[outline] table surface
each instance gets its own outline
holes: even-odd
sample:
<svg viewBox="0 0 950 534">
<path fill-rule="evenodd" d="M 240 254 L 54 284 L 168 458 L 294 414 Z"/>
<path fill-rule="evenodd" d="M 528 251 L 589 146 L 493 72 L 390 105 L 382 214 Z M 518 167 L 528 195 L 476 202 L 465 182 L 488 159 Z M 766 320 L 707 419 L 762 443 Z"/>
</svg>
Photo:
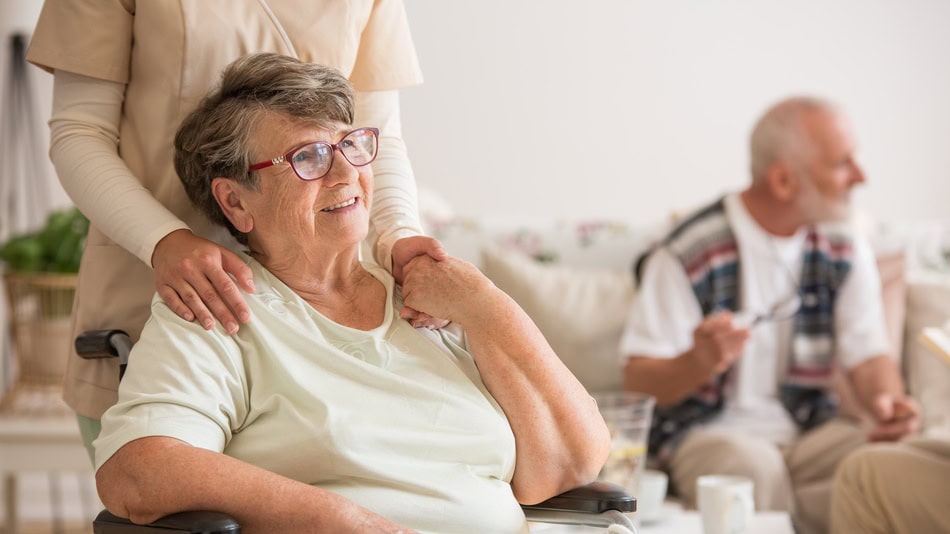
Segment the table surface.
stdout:
<svg viewBox="0 0 950 534">
<path fill-rule="evenodd" d="M 702 523 L 699 514 L 693 510 L 689 512 L 680 512 L 672 514 L 663 520 L 653 523 L 643 524 L 640 529 L 640 534 L 671 534 L 702 533 Z M 793 529 L 788 513 L 768 511 L 756 513 L 746 534 L 793 534 Z"/>
<path fill-rule="evenodd" d="M 671 509 L 662 520 L 643 524 L 640 528 L 638 534 L 703 534 L 702 525 L 700 515 L 695 511 L 686 511 Z M 749 528 L 745 534 L 793 534 L 793 530 L 789 516 L 786 512 L 765 511 L 756 513 Z M 605 532 L 605 528 L 546 524 L 531 524 L 531 533 L 536 534 L 592 534 Z"/>
</svg>

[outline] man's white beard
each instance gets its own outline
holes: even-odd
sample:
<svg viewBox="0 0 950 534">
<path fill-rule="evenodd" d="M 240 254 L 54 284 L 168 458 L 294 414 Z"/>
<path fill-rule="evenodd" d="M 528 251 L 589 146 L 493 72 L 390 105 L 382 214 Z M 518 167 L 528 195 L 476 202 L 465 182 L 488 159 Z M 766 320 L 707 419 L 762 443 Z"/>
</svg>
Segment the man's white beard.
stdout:
<svg viewBox="0 0 950 534">
<path fill-rule="evenodd" d="M 811 177 L 806 177 L 807 183 L 798 200 L 799 208 L 804 220 L 809 224 L 825 222 L 841 222 L 848 221 L 852 216 L 852 205 L 850 196 L 833 199 L 823 196 L 813 182 Z"/>
</svg>

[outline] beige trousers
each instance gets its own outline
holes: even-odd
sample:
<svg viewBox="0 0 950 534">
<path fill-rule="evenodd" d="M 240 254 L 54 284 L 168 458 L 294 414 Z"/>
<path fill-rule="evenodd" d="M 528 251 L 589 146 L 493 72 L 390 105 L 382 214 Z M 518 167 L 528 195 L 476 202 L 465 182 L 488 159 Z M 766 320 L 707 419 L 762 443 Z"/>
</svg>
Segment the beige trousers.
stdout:
<svg viewBox="0 0 950 534">
<path fill-rule="evenodd" d="M 828 530 L 833 476 L 840 461 L 851 452 L 866 442 L 866 430 L 853 421 L 838 418 L 804 434 L 793 444 L 783 447 L 751 434 L 726 433 L 722 430 L 695 429 L 690 432 L 672 457 L 669 468 L 671 480 L 688 508 L 696 508 L 696 478 L 709 474 L 724 474 L 748 477 L 754 481 L 756 510 L 779 510 L 791 512 L 798 534 L 824 533 Z"/>
<path fill-rule="evenodd" d="M 950 532 L 950 441 L 922 438 L 911 438 L 904 442 L 870 445 L 850 455 L 842 464 L 836 476 L 832 504 L 832 532 L 836 534 L 882 534 L 941 533 Z"/>
</svg>

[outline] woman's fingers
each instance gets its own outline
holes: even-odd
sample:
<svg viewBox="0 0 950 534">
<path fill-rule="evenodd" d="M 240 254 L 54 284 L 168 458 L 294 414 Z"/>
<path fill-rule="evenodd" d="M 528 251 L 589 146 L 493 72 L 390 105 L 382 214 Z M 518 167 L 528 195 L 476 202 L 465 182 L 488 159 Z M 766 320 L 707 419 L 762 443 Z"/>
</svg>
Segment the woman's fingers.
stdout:
<svg viewBox="0 0 950 534">
<path fill-rule="evenodd" d="M 194 315 L 197 322 L 208 331 L 214 327 L 215 321 L 211 312 L 205 305 L 202 299 L 194 288 L 190 283 L 186 283 L 174 288 L 177 294 Z"/>
<path fill-rule="evenodd" d="M 215 318 L 219 321 L 228 333 L 236 333 L 238 329 L 238 322 L 234 315 L 219 293 L 219 289 L 202 273 L 197 273 L 195 277 L 187 281 L 191 286 L 192 291 L 186 291 L 192 297 L 185 297 L 185 302 L 189 305 L 199 318 L 202 325 L 207 329 L 213 327 Z M 222 275 L 228 279 L 228 284 L 234 286 L 233 282 L 221 271 Z M 237 292 L 237 288 L 233 287 L 234 292 Z M 200 307 L 200 311 L 194 307 Z"/>
<path fill-rule="evenodd" d="M 217 244 L 193 235 L 189 230 L 176 230 L 159 241 L 153 254 L 153 265 L 159 294 L 174 312 L 186 320 L 196 320 L 206 329 L 212 329 L 217 319 L 230 334 L 238 331 L 239 322 L 246 323 L 252 318 L 241 288 L 250 293 L 255 292 L 252 270 L 236 254 Z"/>
<path fill-rule="evenodd" d="M 400 311 L 400 317 L 408 321 L 415 328 L 439 329 L 448 325 L 450 321 L 434 317 L 419 311 L 405 305 Z"/>
<path fill-rule="evenodd" d="M 182 300 L 174 289 L 170 286 L 166 285 L 162 285 L 157 290 L 159 295 L 172 311 L 178 315 L 183 319 L 190 322 L 196 317 L 191 310 Z"/>
<path fill-rule="evenodd" d="M 250 312 L 244 297 L 238 287 L 227 273 L 222 270 L 216 270 L 206 274 L 211 283 L 214 291 L 224 305 L 219 307 L 225 310 L 232 319 L 236 316 L 241 323 L 246 323 L 250 321 Z M 212 310 L 216 318 L 224 324 L 229 317 L 220 315 L 213 307 Z M 206 301 L 209 306 L 213 304 Z"/>
<path fill-rule="evenodd" d="M 396 241 L 393 246 L 391 254 L 392 258 L 392 273 L 398 284 L 402 284 L 404 280 L 405 269 L 407 269 L 408 265 L 414 258 L 427 255 L 437 261 L 442 261 L 448 258 L 446 251 L 440 242 L 433 238 L 421 235 L 403 238 Z"/>
</svg>

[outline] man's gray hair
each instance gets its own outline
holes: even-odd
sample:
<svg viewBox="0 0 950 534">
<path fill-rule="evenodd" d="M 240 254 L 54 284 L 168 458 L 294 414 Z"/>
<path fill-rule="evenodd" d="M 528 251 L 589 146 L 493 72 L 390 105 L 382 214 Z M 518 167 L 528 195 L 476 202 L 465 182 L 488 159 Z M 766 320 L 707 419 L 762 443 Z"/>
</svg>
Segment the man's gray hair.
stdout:
<svg viewBox="0 0 950 534">
<path fill-rule="evenodd" d="M 220 83 L 183 121 L 175 136 L 175 168 L 192 203 L 213 222 L 226 227 L 242 244 L 247 244 L 247 236 L 232 226 L 212 195 L 211 182 L 216 177 L 231 178 L 248 188 L 258 187 L 257 173 L 247 171 L 252 164 L 249 143 L 260 119 L 267 114 L 283 115 L 320 128 L 335 129 L 340 123 L 350 125 L 354 119 L 354 92 L 346 78 L 335 69 L 272 53 L 258 53 L 242 57 L 230 64 L 223 72 Z"/>
<path fill-rule="evenodd" d="M 753 181 L 759 181 L 764 177 L 770 165 L 779 160 L 795 160 L 811 148 L 803 120 L 805 114 L 811 112 L 838 114 L 840 109 L 829 100 L 810 96 L 796 96 L 784 100 L 774 105 L 763 114 L 754 127 L 750 139 L 750 164 Z"/>
</svg>

